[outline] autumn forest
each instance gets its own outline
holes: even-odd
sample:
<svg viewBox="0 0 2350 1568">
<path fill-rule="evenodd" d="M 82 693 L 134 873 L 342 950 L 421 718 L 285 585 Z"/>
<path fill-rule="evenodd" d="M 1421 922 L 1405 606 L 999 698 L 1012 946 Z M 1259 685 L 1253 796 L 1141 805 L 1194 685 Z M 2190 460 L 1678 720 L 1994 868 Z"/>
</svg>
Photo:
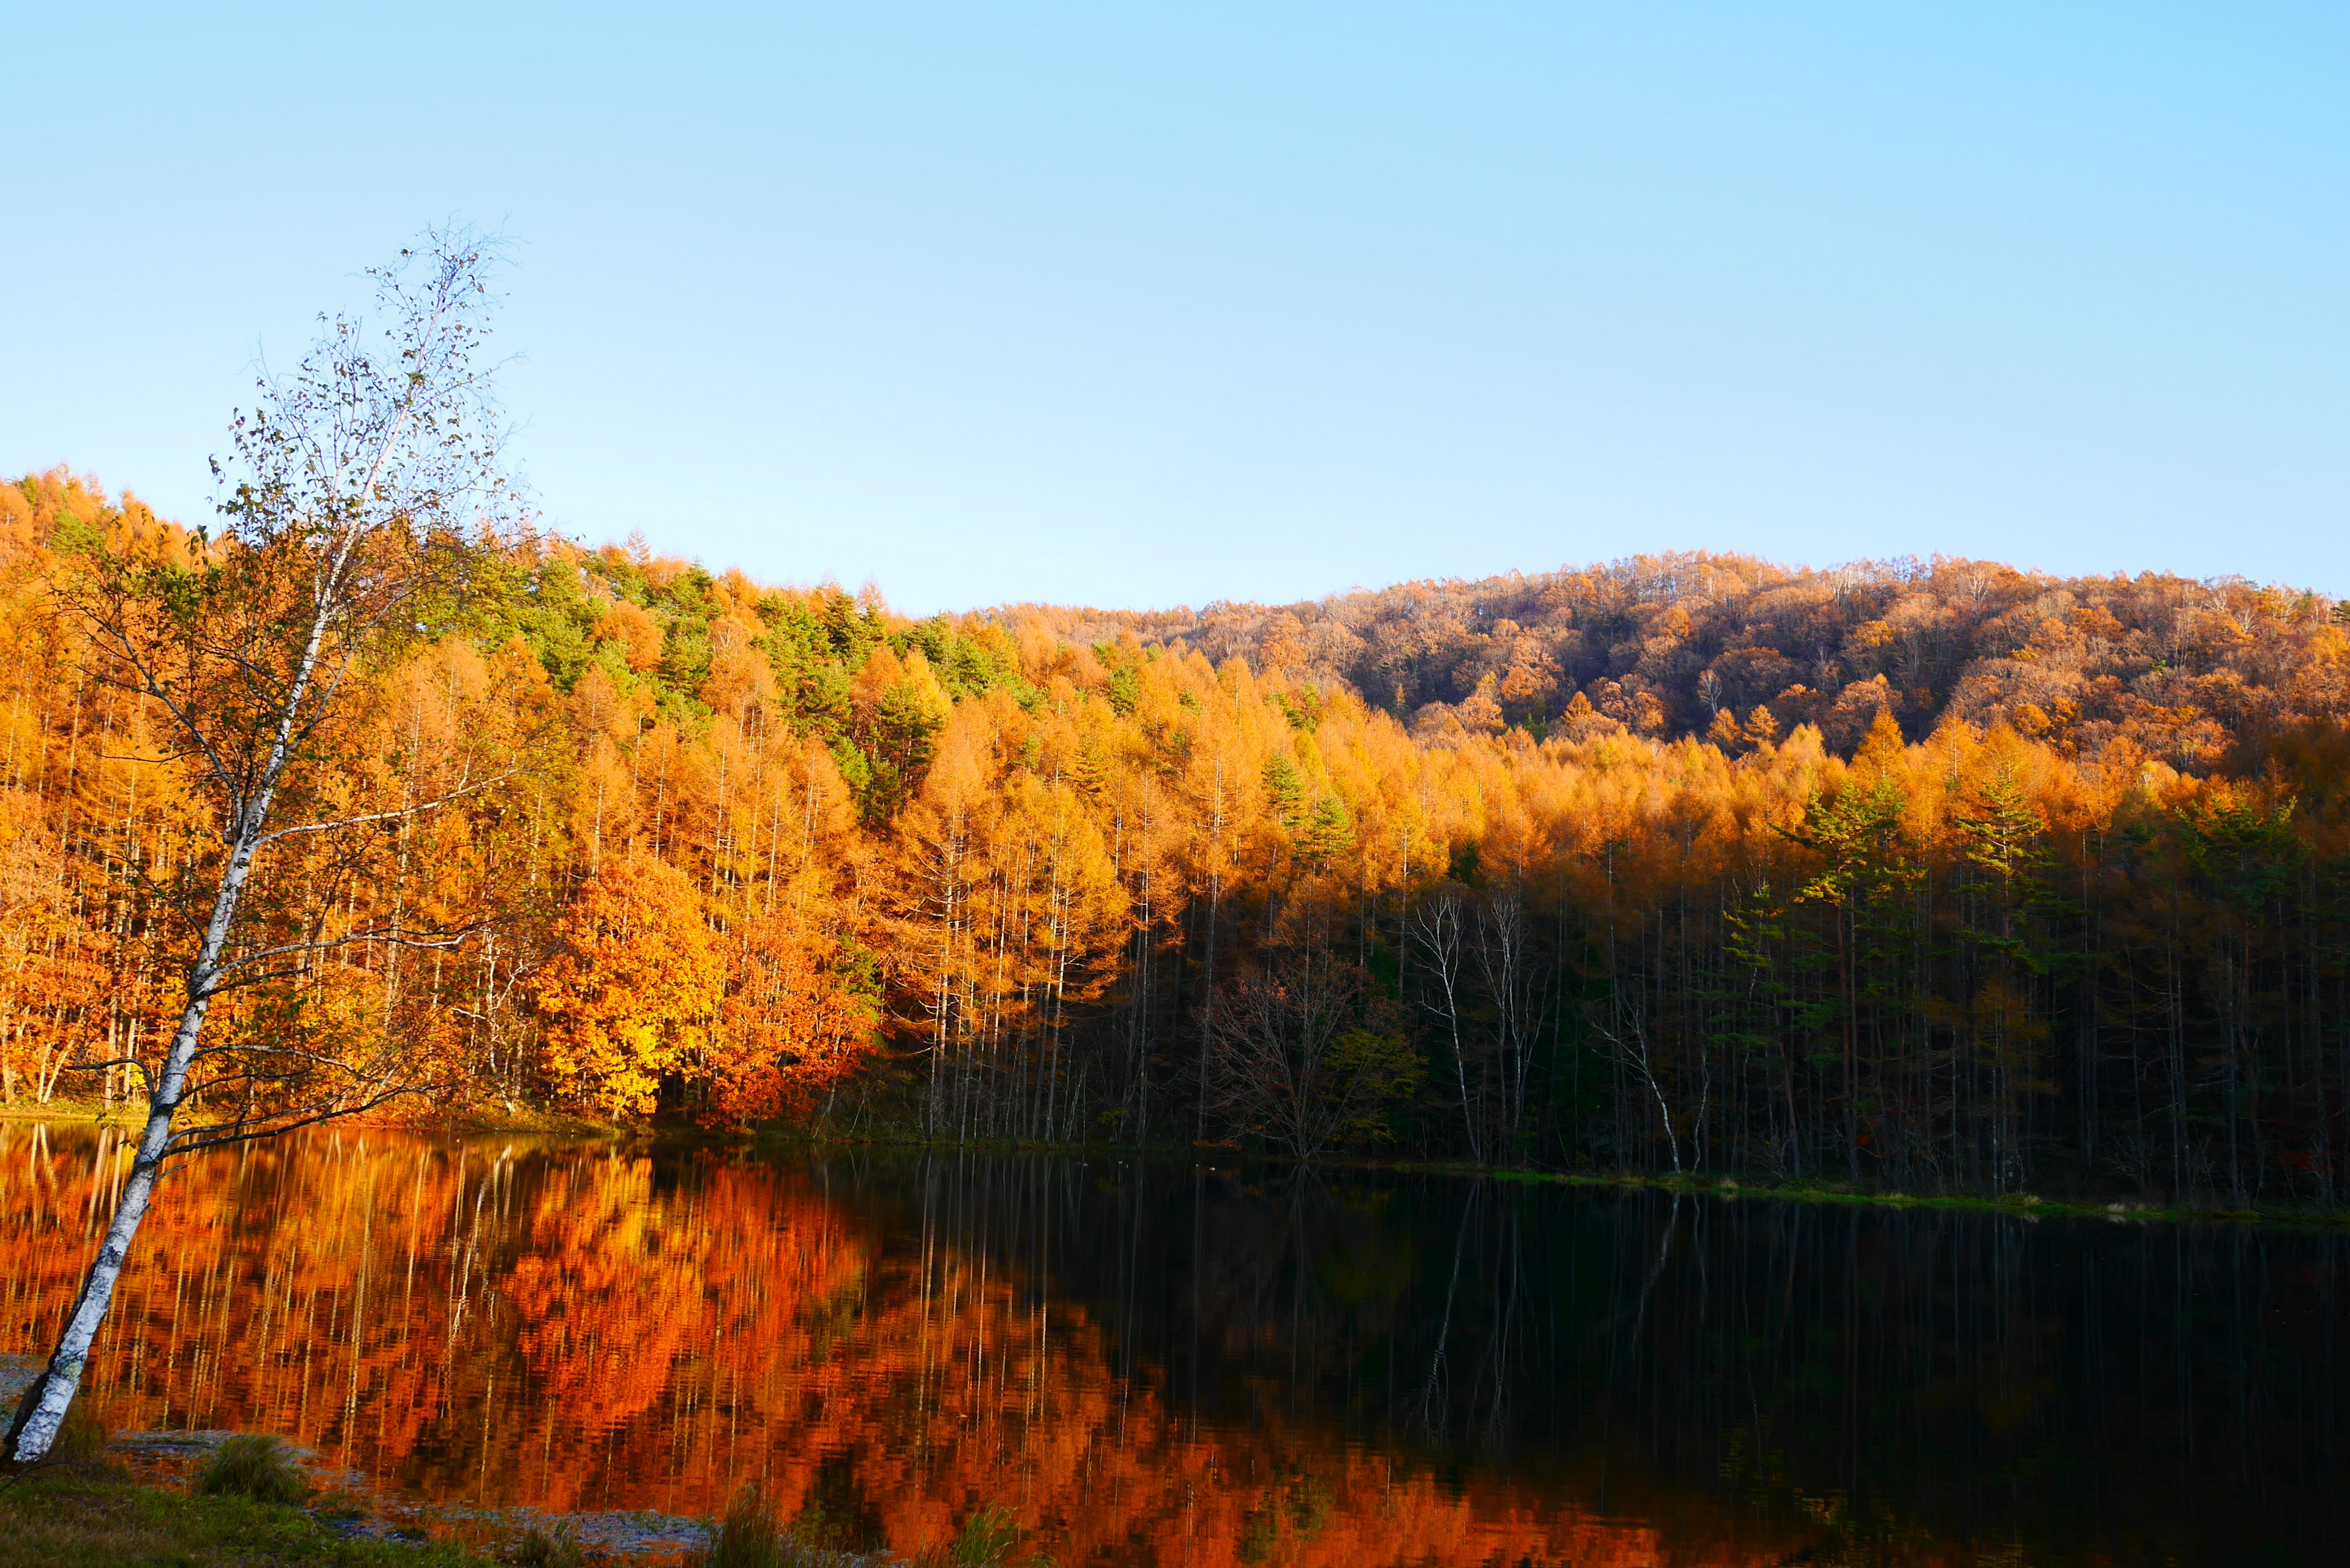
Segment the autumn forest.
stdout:
<svg viewBox="0 0 2350 1568">
<path fill-rule="evenodd" d="M 1958 558 L 1804 569 L 1699 554 L 1264 606 L 1131 614 L 1031 605 L 914 620 L 869 592 L 773 587 L 628 544 L 598 548 L 517 532 L 381 659 L 351 668 L 307 791 L 365 830 L 276 838 L 243 918 L 251 966 L 215 1006 L 194 1107 L 234 1118 L 276 1092 L 239 1045 L 399 1064 L 401 1117 L 541 1115 L 937 1142 L 1240 1147 L 1307 1159 L 1383 1157 L 1550 1169 L 1783 1178 L 1944 1193 L 2085 1192 L 2190 1203 L 2340 1205 L 2350 1168 L 2350 605 L 2239 581 L 2052 577 Z M 155 703 L 127 690 L 50 590 L 60 562 L 132 550 L 196 573 L 224 545 L 60 469 L 0 487 L 0 1089 L 11 1105 L 130 1100 L 184 1005 L 191 919 L 221 853 L 187 754 Z"/>
</svg>

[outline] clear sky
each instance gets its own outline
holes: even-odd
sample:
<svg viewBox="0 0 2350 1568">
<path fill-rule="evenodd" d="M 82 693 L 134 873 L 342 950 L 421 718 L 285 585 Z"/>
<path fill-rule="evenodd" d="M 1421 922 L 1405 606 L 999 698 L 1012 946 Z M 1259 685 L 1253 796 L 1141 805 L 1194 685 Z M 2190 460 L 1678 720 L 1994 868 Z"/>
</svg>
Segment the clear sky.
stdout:
<svg viewBox="0 0 2350 1568">
<path fill-rule="evenodd" d="M 774 581 L 873 580 L 909 611 L 1035 599 L 1131 606 L 1278 597 L 1700 546 L 1806 562 L 1942 551 L 2073 572 L 2158 567 L 2350 590 L 2350 13 L 2328 5 L 1303 5 L 343 6 L 13 5 L 0 21 L 0 185 L 12 199 L 0 260 L 0 471 L 69 463 L 192 521 L 210 505 L 206 463 L 260 354 L 290 361 L 316 310 L 361 300 L 360 269 L 447 217 L 511 235 L 508 396 L 525 470 L 550 524 L 595 542 L 629 534 Z"/>
</svg>

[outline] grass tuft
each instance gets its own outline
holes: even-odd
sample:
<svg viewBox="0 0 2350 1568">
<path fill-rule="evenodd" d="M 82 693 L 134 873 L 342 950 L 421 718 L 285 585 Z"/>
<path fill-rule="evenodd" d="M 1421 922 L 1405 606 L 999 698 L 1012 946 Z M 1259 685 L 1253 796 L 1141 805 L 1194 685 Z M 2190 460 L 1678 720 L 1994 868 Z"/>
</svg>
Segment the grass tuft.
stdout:
<svg viewBox="0 0 2350 1568">
<path fill-rule="evenodd" d="M 194 1496 L 175 1489 L 132 1484 L 62 1468 L 0 1485 L 0 1568 L 495 1568 L 489 1561 L 453 1543 L 412 1545 L 344 1537 L 328 1524 L 298 1510 L 265 1505 L 236 1495 Z"/>
<path fill-rule="evenodd" d="M 711 1546 L 698 1559 L 698 1568 L 785 1568 L 793 1560 L 785 1554 L 791 1545 L 756 1490 L 746 1487 L 736 1493 L 724 1518 L 714 1529 Z"/>
<path fill-rule="evenodd" d="M 238 1434 L 224 1440 L 195 1478 L 194 1491 L 203 1496 L 239 1496 L 265 1503 L 298 1505 L 309 1499 L 310 1486 L 278 1438 L 265 1434 Z"/>
<path fill-rule="evenodd" d="M 587 1559 L 585 1548 L 567 1526 L 557 1525 L 552 1531 L 530 1526 L 506 1559 L 515 1568 L 584 1568 Z"/>
<path fill-rule="evenodd" d="M 998 1568 L 1017 1541 L 1020 1531 L 1008 1511 L 988 1504 L 972 1513 L 942 1555 L 934 1554 L 931 1560 L 950 1568 Z"/>
<path fill-rule="evenodd" d="M 713 1527 L 711 1546 L 689 1559 L 690 1568 L 850 1568 L 862 1560 L 806 1544 L 780 1525 L 756 1489 L 748 1486 L 736 1493 L 724 1518 Z"/>
<path fill-rule="evenodd" d="M 80 1397 L 75 1398 L 70 1404 L 44 1459 L 48 1462 L 102 1468 L 108 1467 L 107 1449 L 109 1434 L 105 1425 Z"/>
<path fill-rule="evenodd" d="M 39 1459 L 22 1466 L 12 1459 L 0 1459 L 0 1472 L 27 1475 L 66 1469 L 115 1475 L 116 1468 L 108 1459 L 109 1430 L 84 1399 L 73 1398 L 46 1452 Z M 7 1406 L 0 1406 L 0 1429 L 5 1429 L 13 1412 Z"/>
</svg>

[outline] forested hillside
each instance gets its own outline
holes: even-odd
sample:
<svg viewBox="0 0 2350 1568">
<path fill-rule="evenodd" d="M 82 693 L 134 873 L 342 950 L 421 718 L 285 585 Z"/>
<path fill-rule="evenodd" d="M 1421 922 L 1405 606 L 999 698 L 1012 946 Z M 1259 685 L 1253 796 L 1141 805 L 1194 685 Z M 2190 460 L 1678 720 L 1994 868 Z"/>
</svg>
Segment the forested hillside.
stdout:
<svg viewBox="0 0 2350 1568">
<path fill-rule="evenodd" d="M 1317 683 L 1338 682 L 1424 733 L 1455 722 L 1474 733 L 1523 726 L 1537 738 L 1593 713 L 1658 738 L 1696 734 L 1734 746 L 1740 737 L 1720 716 L 1745 723 L 1761 705 L 1772 734 L 1815 723 L 1833 750 L 1848 753 L 1883 711 L 1918 740 L 1952 716 L 1981 727 L 2002 722 L 2074 754 L 2098 753 L 2118 736 L 2184 769 L 2239 764 L 2266 739 L 2314 714 L 2340 712 L 2349 698 L 2327 639 L 2343 620 L 2313 594 L 2168 576 L 2054 578 L 1977 561 L 1862 563 L 1828 571 L 1791 570 L 1740 556 L 1683 555 L 1538 576 L 1415 584 L 1283 607 L 1218 604 L 1201 611 L 1107 613 L 1023 607 L 1061 635 L 1089 642 L 1130 631 L 1149 645 L 1182 645 Z"/>
<path fill-rule="evenodd" d="M 1378 1151 L 1513 1165 L 1777 1174 L 1950 1191 L 2061 1187 L 2223 1199 L 2340 1202 L 2350 1169 L 2350 626 L 2319 596 L 2173 578 L 2054 580 L 1969 561 L 1802 573 L 1714 556 L 1179 615 L 1023 608 L 911 621 L 867 595 L 771 587 L 630 548 L 516 544 L 388 667 L 353 672 L 361 701 L 334 736 L 336 803 L 377 828 L 273 843 L 248 921 L 302 938 L 281 970 L 223 1002 L 214 1026 L 336 1051 L 396 1042 L 448 1103 L 744 1125 L 818 1119 L 837 1132 L 1154 1144 L 1244 1139 L 1304 1156 Z M 215 854 L 160 723 L 45 607 L 56 563 L 127 539 L 195 573 L 216 545 L 60 471 L 1 487 L 0 1088 L 12 1102 L 126 1094 L 176 1012 L 188 894 Z M 207 1088 L 215 1102 L 271 1092 L 251 1079 Z"/>
</svg>

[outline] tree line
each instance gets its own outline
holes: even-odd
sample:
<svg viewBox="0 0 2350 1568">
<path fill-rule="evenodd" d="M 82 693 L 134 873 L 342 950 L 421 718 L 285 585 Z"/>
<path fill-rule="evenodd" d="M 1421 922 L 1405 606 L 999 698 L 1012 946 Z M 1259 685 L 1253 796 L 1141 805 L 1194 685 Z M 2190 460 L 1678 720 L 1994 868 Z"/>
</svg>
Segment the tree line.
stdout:
<svg viewBox="0 0 2350 1568">
<path fill-rule="evenodd" d="M 1305 1158 L 1378 1151 L 1495 1165 L 1773 1175 L 1950 1192 L 2105 1188 L 2189 1200 L 2340 1202 L 2350 1155 L 2350 901 L 2343 811 L 2350 635 L 2322 597 L 2170 578 L 2052 580 L 1969 562 L 1814 575 L 1727 557 L 1672 557 L 1519 583 L 1549 618 L 1455 616 L 1443 638 L 1334 600 L 1323 620 L 1394 657 L 1352 666 L 1250 606 L 1179 620 L 1026 608 L 911 620 L 867 593 L 770 587 L 651 553 L 520 533 L 503 537 L 386 652 L 353 665 L 308 790 L 350 830 L 271 842 L 240 920 L 282 960 L 222 996 L 192 1092 L 211 1116 L 255 1118 L 341 1063 L 350 1100 L 393 1062 L 441 1103 L 974 1140 L 1261 1144 Z M 160 697 L 104 675 L 115 650 L 55 606 L 59 569 L 130 551 L 192 578 L 230 546 L 60 470 L 0 488 L 0 1090 L 12 1103 L 128 1098 L 167 1047 L 224 847 Z M 1451 687 L 1387 681 L 1381 672 L 1442 656 Z M 1492 599 L 1491 584 L 1415 589 L 1419 605 Z"/>
</svg>

